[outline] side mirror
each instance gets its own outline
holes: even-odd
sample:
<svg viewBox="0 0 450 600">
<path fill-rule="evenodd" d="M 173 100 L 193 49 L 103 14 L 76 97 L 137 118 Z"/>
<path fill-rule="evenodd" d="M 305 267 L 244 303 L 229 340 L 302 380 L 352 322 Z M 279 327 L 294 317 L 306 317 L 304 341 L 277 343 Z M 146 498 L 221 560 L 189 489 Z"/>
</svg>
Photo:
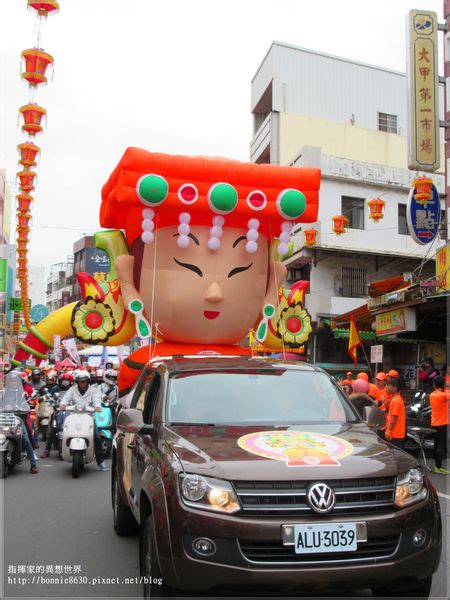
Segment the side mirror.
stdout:
<svg viewBox="0 0 450 600">
<path fill-rule="evenodd" d="M 374 407 L 364 407 L 364 420 L 370 428 L 379 429 L 384 428 L 386 421 L 384 413 L 380 408 Z"/>
<path fill-rule="evenodd" d="M 151 434 L 153 431 L 153 425 L 144 424 L 141 410 L 129 408 L 127 409 L 122 409 L 119 414 L 117 420 L 117 428 L 123 433 L 134 433 Z"/>
</svg>

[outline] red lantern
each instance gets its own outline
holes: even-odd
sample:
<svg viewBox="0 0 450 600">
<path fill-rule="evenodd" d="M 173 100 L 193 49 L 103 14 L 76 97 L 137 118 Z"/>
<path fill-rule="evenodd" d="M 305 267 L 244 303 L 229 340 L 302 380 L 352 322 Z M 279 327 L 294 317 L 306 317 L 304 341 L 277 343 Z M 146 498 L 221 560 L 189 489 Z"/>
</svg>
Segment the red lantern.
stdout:
<svg viewBox="0 0 450 600">
<path fill-rule="evenodd" d="M 304 230 L 305 240 L 305 245 L 310 246 L 314 246 L 316 243 L 316 239 L 318 232 L 319 231 L 313 228 L 312 229 L 308 229 Z"/>
<path fill-rule="evenodd" d="M 26 213 L 18 212 L 17 215 L 17 220 L 19 227 L 27 227 L 29 222 L 31 218 L 31 214 L 30 213 Z"/>
<path fill-rule="evenodd" d="M 24 123 L 22 126 L 22 131 L 26 132 L 30 135 L 34 135 L 38 133 L 42 132 L 41 119 L 42 121 L 43 116 L 47 114 L 45 109 L 34 103 L 20 107 L 19 111 L 22 115 L 24 119 Z"/>
<path fill-rule="evenodd" d="M 25 70 L 21 75 L 22 79 L 24 79 L 33 87 L 47 82 L 47 78 L 45 75 L 47 67 L 51 64 L 53 64 L 53 57 L 45 52 L 37 48 L 34 48 L 22 51 L 21 55 L 25 62 Z"/>
<path fill-rule="evenodd" d="M 21 193 L 16 196 L 16 197 L 18 201 L 18 210 L 24 213 L 26 213 L 29 211 L 31 203 L 33 199 L 34 198 L 30 195 L 26 193 Z"/>
<path fill-rule="evenodd" d="M 27 276 L 27 269 L 24 267 L 19 267 L 17 270 L 17 275 L 19 279 L 23 279 L 24 278 Z"/>
<path fill-rule="evenodd" d="M 25 142 L 17 146 L 21 156 L 19 163 L 25 167 L 29 167 L 36 166 L 36 155 L 40 152 L 40 148 L 31 142 Z"/>
<path fill-rule="evenodd" d="M 20 182 L 20 188 L 22 192 L 29 192 L 34 190 L 34 180 L 36 176 L 36 172 L 29 170 L 23 170 L 19 172 L 18 171 L 17 176 Z"/>
<path fill-rule="evenodd" d="M 19 258 L 26 258 L 28 253 L 28 250 L 25 248 L 21 248 L 17 250 L 17 254 Z"/>
<path fill-rule="evenodd" d="M 368 203 L 370 211 L 369 217 L 376 223 L 383 218 L 383 212 L 385 203 L 382 199 L 377 197 L 369 201 Z"/>
<path fill-rule="evenodd" d="M 424 176 L 422 176 L 413 180 L 413 188 L 415 188 L 416 192 L 414 195 L 414 199 L 418 202 L 426 206 L 427 202 L 432 199 L 432 190 L 433 182 L 431 179 Z"/>
<path fill-rule="evenodd" d="M 57 0 L 48 0 L 44 1 L 32 0 L 28 0 L 28 8 L 35 9 L 40 16 L 46 18 L 48 14 L 59 10 L 59 5 Z"/>
<path fill-rule="evenodd" d="M 338 235 L 340 235 L 346 232 L 346 227 L 348 223 L 348 218 L 342 215 L 336 215 L 332 217 L 333 225 L 333 232 L 337 234 Z"/>
</svg>

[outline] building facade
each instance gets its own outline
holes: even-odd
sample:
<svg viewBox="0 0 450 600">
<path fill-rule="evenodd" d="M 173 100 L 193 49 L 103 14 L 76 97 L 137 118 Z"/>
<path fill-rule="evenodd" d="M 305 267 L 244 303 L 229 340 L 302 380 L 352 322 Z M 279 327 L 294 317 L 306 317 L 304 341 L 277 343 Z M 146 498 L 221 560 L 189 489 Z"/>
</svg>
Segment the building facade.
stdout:
<svg viewBox="0 0 450 600">
<path fill-rule="evenodd" d="M 301 279 L 309 280 L 310 286 L 305 303 L 314 323 L 314 333 L 308 347 L 309 359 L 319 363 L 348 362 L 345 339 L 323 339 L 324 325 L 335 317 L 361 306 L 368 297 L 368 286 L 371 282 L 390 278 L 402 273 L 432 277 L 435 271 L 434 256 L 441 240 L 432 245 L 420 246 L 409 236 L 406 213 L 411 181 L 420 174 L 407 170 L 407 90 L 405 74 L 332 56 L 274 41 L 252 80 L 252 110 L 254 133 L 250 146 L 250 154 L 252 162 L 285 165 L 318 167 L 322 171 L 318 223 L 295 227 L 293 232 L 294 252 L 286 261 L 288 269 L 288 283 Z M 384 218 L 377 223 L 370 219 L 368 201 L 378 197 L 385 201 Z M 333 232 L 333 215 L 345 215 L 349 220 L 347 232 L 339 236 Z M 314 228 L 318 231 L 316 245 L 311 248 L 305 245 L 304 229 Z M 442 168 L 431 176 L 439 192 L 444 194 L 444 177 Z M 393 351 L 385 357 L 388 364 L 396 362 L 398 358 Z M 443 115 L 443 97 L 441 93 L 440 102 Z"/>
<path fill-rule="evenodd" d="M 72 292 L 73 287 L 74 271 L 73 257 L 68 257 L 67 261 L 55 264 L 50 267 L 50 272 L 47 278 L 46 299 L 46 305 L 50 312 L 54 311 L 70 303 L 74 300 Z"/>
</svg>

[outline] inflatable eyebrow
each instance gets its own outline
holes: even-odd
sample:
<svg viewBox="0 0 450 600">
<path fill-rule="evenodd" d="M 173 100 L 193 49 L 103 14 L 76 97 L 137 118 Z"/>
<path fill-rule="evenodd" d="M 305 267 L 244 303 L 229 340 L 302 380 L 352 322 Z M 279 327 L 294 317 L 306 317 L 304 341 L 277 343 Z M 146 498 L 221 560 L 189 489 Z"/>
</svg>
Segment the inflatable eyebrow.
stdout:
<svg viewBox="0 0 450 600">
<path fill-rule="evenodd" d="M 90 344 L 121 345 L 137 335 L 143 345 L 122 364 L 119 380 L 122 391 L 130 388 L 140 369 L 152 356 L 207 352 L 228 354 L 249 352 L 236 344 L 256 325 L 256 338 L 262 343 L 274 331 L 270 323 L 281 316 L 279 289 L 287 272 L 280 259 L 288 254 L 291 229 L 295 223 L 308 223 L 317 221 L 320 178 L 319 169 L 247 163 L 221 158 L 178 156 L 150 152 L 136 148 L 128 148 L 102 189 L 100 225 L 113 230 L 96 233 L 94 243 L 107 252 L 113 266 L 107 282 L 99 284 L 85 272 L 78 275 L 83 300 L 57 310 L 30 330 L 15 357 L 18 363 L 32 354 L 38 364 L 52 344 L 54 333 L 64 337 L 72 333 L 82 342 Z M 296 315 L 285 309 L 286 319 Z"/>
</svg>

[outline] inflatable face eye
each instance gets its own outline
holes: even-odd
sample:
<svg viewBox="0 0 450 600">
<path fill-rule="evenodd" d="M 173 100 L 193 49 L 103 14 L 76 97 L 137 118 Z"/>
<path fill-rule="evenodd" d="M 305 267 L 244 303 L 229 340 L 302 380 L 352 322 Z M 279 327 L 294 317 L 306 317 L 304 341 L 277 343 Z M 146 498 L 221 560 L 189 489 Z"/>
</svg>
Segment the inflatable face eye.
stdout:
<svg viewBox="0 0 450 600">
<path fill-rule="evenodd" d="M 168 195 L 169 187 L 167 181 L 161 176 L 153 174 L 149 174 L 141 177 L 136 184 L 136 192 L 138 197 L 142 203 L 148 206 L 157 206 L 163 203 Z"/>
<path fill-rule="evenodd" d="M 306 197 L 301 191 L 293 189 L 284 189 L 278 196 L 276 202 L 278 213 L 287 220 L 296 220 L 306 211 Z"/>
<path fill-rule="evenodd" d="M 195 185 L 188 183 L 182 185 L 179 189 L 177 194 L 179 199 L 182 203 L 187 205 L 195 203 L 198 198 L 198 191 Z"/>
</svg>

